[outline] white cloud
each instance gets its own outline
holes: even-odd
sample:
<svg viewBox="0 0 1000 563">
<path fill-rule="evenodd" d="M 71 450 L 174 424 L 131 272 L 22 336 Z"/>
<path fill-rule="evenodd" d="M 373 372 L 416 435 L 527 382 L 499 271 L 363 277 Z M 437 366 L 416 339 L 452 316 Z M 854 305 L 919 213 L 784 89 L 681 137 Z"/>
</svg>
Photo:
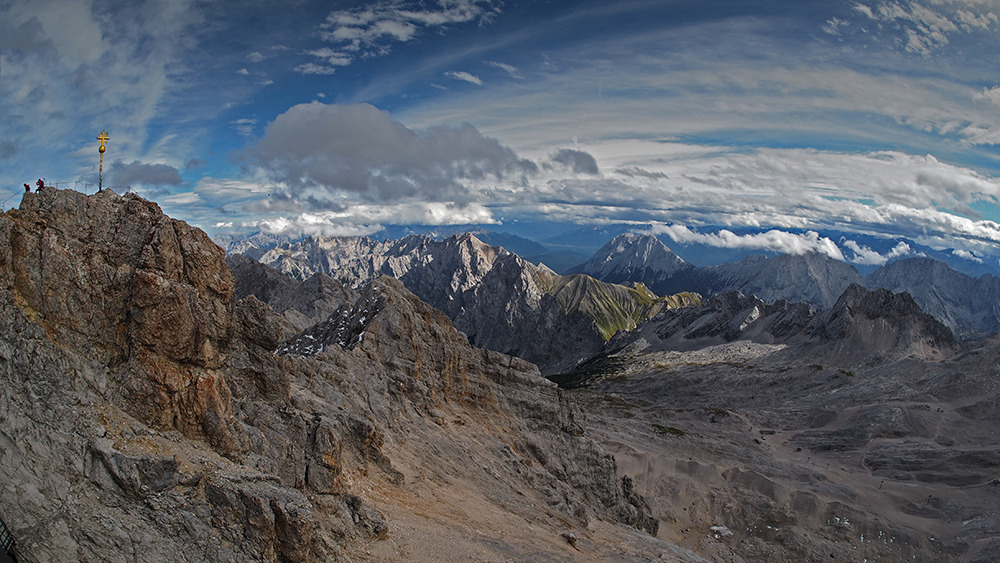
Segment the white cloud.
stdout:
<svg viewBox="0 0 1000 563">
<path fill-rule="evenodd" d="M 982 264 L 983 260 L 975 255 L 971 252 L 966 250 L 956 249 L 952 251 L 953 255 L 960 258 Z"/>
<path fill-rule="evenodd" d="M 950 36 L 959 33 L 971 33 L 978 30 L 989 30 L 1000 23 L 1000 18 L 989 9 L 994 5 L 987 2 L 970 2 L 962 6 L 962 2 L 941 2 L 932 0 L 929 6 L 915 0 L 905 3 L 893 2 L 883 2 L 870 7 L 864 4 L 856 4 L 854 9 L 871 20 L 885 24 L 887 31 L 901 27 L 906 38 L 905 45 L 906 51 L 926 57 L 950 43 Z"/>
<path fill-rule="evenodd" d="M 249 54 L 248 53 L 247 57 L 251 62 L 258 63 L 263 61 L 265 57 L 259 52 L 253 52 Z"/>
<path fill-rule="evenodd" d="M 348 66 L 351 62 L 351 57 L 343 54 L 327 47 L 310 51 L 307 53 L 321 59 L 327 64 L 331 66 Z"/>
<path fill-rule="evenodd" d="M 456 80 L 468 82 L 477 85 L 482 86 L 483 84 L 482 80 L 475 76 L 467 72 L 462 71 L 458 72 L 454 71 L 448 71 L 443 74 Z"/>
<path fill-rule="evenodd" d="M 651 230 L 651 235 L 666 234 L 679 244 L 698 243 L 715 247 L 766 250 L 779 253 L 799 255 L 813 252 L 820 253 L 841 261 L 845 260 L 843 254 L 834 242 L 828 238 L 819 236 L 816 232 L 809 231 L 803 234 L 798 234 L 775 230 L 757 234 L 739 235 L 724 229 L 714 233 L 703 234 L 695 232 L 683 225 L 654 225 Z"/>
<path fill-rule="evenodd" d="M 295 71 L 306 75 L 331 75 L 336 72 L 336 68 L 328 66 L 318 65 L 314 63 L 305 63 L 294 68 Z"/>
<path fill-rule="evenodd" d="M 242 68 L 238 70 L 237 69 L 236 73 L 242 75 L 247 76 L 249 75 L 249 71 L 245 68 Z"/>
<path fill-rule="evenodd" d="M 514 78 L 520 79 L 524 78 L 518 73 L 518 69 L 512 65 L 494 61 L 487 61 L 488 65 L 502 70 Z"/>
<path fill-rule="evenodd" d="M 849 26 L 851 22 L 834 17 L 827 21 L 823 28 L 822 28 L 824 32 L 831 35 L 838 36 L 841 34 L 840 29 L 842 27 Z"/>
<path fill-rule="evenodd" d="M 231 124 L 235 126 L 236 131 L 242 136 L 253 136 L 255 126 L 257 122 L 257 118 L 242 118 L 237 120 L 232 121 Z"/>
<path fill-rule="evenodd" d="M 305 212 L 294 215 L 286 215 L 242 223 L 244 227 L 252 227 L 268 233 L 292 235 L 351 236 L 369 235 L 382 230 L 381 224 L 450 225 L 479 224 L 493 224 L 497 222 L 490 211 L 481 205 L 462 205 L 434 202 L 412 204 L 380 205 L 357 205 L 343 211 Z"/>
<path fill-rule="evenodd" d="M 357 56 L 377 56 L 387 54 L 395 42 L 407 42 L 415 38 L 422 30 L 478 21 L 482 24 L 491 21 L 496 12 L 492 0 L 446 0 L 430 6 L 423 3 L 400 0 L 387 0 L 348 10 L 339 10 L 331 12 L 320 26 L 321 37 L 325 40 L 338 45 L 339 55 L 351 59 Z"/>
<path fill-rule="evenodd" d="M 332 237 L 337 236 L 368 236 L 384 229 L 379 225 L 359 225 L 351 223 L 335 223 L 326 221 L 318 217 L 305 215 L 290 218 L 283 217 L 258 221 L 245 222 L 240 225 L 245 229 L 257 230 L 270 234 L 279 234 L 291 236 L 298 236 L 303 235 Z"/>
<path fill-rule="evenodd" d="M 855 240 L 843 240 L 841 244 L 853 252 L 855 256 L 849 260 L 851 263 L 866 265 L 882 265 L 891 260 L 914 254 L 913 250 L 906 242 L 901 241 L 892 249 L 887 254 L 882 255 L 866 246 L 860 245 Z"/>
<path fill-rule="evenodd" d="M 872 11 L 868 6 L 861 4 L 854 4 L 856 5 L 852 8 L 866 16 L 870 19 L 876 19 L 876 17 Z"/>
<path fill-rule="evenodd" d="M 256 201 L 269 197 L 270 189 L 262 177 L 250 180 L 203 177 L 198 181 L 193 190 L 201 200 L 210 205 L 222 207 L 226 205 L 234 206 L 251 201 Z"/>
<path fill-rule="evenodd" d="M 975 100 L 986 101 L 998 106 L 1000 106 L 1000 86 L 996 86 L 992 88 L 984 88 L 981 93 L 977 92 L 972 95 Z"/>
<path fill-rule="evenodd" d="M 389 114 L 367 104 L 333 105 L 313 102 L 292 107 L 268 125 L 259 143 L 245 151 L 248 161 L 271 175 L 276 183 L 286 186 L 297 200 L 311 207 L 339 204 L 344 198 L 391 203 L 401 201 L 428 201 L 473 202 L 480 185 L 517 181 L 537 171 L 537 166 L 493 139 L 485 137 L 467 123 L 457 128 L 436 127 L 421 131 L 415 131 L 392 119 Z"/>
</svg>

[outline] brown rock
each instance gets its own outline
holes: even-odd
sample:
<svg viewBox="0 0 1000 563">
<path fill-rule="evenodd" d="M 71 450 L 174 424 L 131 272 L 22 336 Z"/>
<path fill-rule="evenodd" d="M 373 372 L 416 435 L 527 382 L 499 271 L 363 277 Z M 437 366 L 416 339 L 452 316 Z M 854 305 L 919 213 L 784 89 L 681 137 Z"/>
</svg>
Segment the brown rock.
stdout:
<svg viewBox="0 0 1000 563">
<path fill-rule="evenodd" d="M 224 259 L 224 253 L 201 231 L 164 215 L 157 205 L 132 194 L 120 197 L 109 190 L 89 196 L 71 191 L 49 189 L 25 195 L 20 208 L 0 217 L 0 261 L 4 266 L 0 285 L 13 291 L 57 342 L 113 368 L 113 378 L 123 382 L 124 393 L 120 406 L 143 421 L 158 428 L 176 428 L 192 438 L 202 436 L 228 455 L 238 455 L 243 443 L 232 416 L 231 393 L 221 370 L 228 360 L 235 281 Z"/>
</svg>

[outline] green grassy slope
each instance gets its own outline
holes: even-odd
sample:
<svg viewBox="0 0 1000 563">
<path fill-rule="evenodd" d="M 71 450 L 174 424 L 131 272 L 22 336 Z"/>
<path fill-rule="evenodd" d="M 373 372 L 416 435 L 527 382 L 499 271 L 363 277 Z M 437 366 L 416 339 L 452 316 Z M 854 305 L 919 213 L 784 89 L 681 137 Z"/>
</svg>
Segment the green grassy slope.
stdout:
<svg viewBox="0 0 1000 563">
<path fill-rule="evenodd" d="M 539 285 L 548 293 L 554 296 L 564 311 L 570 315 L 581 312 L 593 318 L 598 326 L 605 341 L 609 340 L 618 330 L 632 330 L 641 322 L 657 314 L 661 309 L 701 305 L 701 295 L 687 292 L 664 297 L 658 297 L 642 284 L 638 283 L 632 288 L 621 285 L 602 282 L 584 274 L 577 274 L 566 276 L 556 276 L 540 273 L 538 277 Z"/>
</svg>

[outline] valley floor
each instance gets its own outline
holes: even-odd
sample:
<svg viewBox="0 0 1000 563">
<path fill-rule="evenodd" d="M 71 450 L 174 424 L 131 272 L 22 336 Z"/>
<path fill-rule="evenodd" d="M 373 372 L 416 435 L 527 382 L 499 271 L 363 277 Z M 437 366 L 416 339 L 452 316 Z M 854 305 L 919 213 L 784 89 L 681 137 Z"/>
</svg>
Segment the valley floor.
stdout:
<svg viewBox="0 0 1000 563">
<path fill-rule="evenodd" d="M 945 362 L 898 361 L 885 365 L 822 365 L 782 347 L 736 342 L 684 354 L 668 352 L 617 361 L 618 368 L 573 393 L 588 414 L 588 432 L 616 457 L 620 473 L 631 476 L 661 522 L 659 537 L 714 561 L 976 561 L 1000 561 L 1000 442 L 998 342 L 984 341 Z"/>
</svg>

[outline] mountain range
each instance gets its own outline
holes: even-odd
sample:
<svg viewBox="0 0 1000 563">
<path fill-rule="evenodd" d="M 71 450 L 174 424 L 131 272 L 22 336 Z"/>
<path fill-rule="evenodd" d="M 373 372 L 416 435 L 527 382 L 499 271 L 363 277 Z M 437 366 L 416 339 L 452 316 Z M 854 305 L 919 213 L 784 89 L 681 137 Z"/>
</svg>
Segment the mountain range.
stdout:
<svg viewBox="0 0 1000 563">
<path fill-rule="evenodd" d="M 380 275 L 395 277 L 421 299 L 444 312 L 473 345 L 520 357 L 538 365 L 544 375 L 564 371 L 602 351 L 605 342 L 619 329 L 628 329 L 664 308 L 698 303 L 701 296 L 688 292 L 661 298 L 640 285 L 607 283 L 582 275 L 560 276 L 543 265 L 534 264 L 501 247 L 485 244 L 472 234 L 466 233 L 439 240 L 423 235 L 409 235 L 397 241 L 378 241 L 365 237 L 311 237 L 295 243 L 276 246 L 260 254 L 259 262 L 300 281 L 310 280 L 318 274 L 334 275 L 344 286 L 359 286 Z M 268 302 L 266 287 L 256 297 Z"/>
<path fill-rule="evenodd" d="M 164 215 L 157 205 L 133 194 L 85 194 L 45 187 L 0 216 L 0 474 L 6 487 L 0 510 L 18 560 L 342 561 L 771 561 L 996 561 L 1000 556 L 999 411 L 996 377 L 1000 337 L 979 338 L 996 318 L 995 277 L 970 278 L 932 259 L 900 260 L 864 276 L 848 265 L 819 255 L 745 257 L 736 262 L 705 267 L 689 265 L 652 237 L 625 235 L 612 240 L 576 273 L 562 275 L 467 233 L 384 241 L 365 238 L 231 239 L 229 256 L 202 231 Z"/>
<path fill-rule="evenodd" d="M 929 493 L 936 506 L 958 506 L 971 518 L 949 542 L 968 561 L 987 561 L 1000 551 L 1000 542 L 976 520 L 995 495 L 967 499 L 955 484 L 987 486 L 999 453 L 990 439 L 992 424 L 979 422 L 996 414 L 989 371 L 968 371 L 998 352 L 995 343 L 979 341 L 966 345 L 979 350 L 970 357 L 945 321 L 925 313 L 911 294 L 864 286 L 876 276 L 863 277 L 853 267 L 822 255 L 747 257 L 736 263 L 700 268 L 685 263 L 653 237 L 617 236 L 574 274 L 563 276 L 516 261 L 534 284 L 510 283 L 476 293 L 467 285 L 463 311 L 495 293 L 506 303 L 530 287 L 557 301 L 563 314 L 588 316 L 611 336 L 592 357 L 549 376 L 589 406 L 596 438 L 631 470 L 654 515 L 676 524 L 678 544 L 714 559 L 793 561 L 848 558 L 862 552 L 869 560 L 939 560 L 942 552 L 926 538 L 943 536 L 951 518 L 946 510 L 922 510 L 924 525 L 905 524 L 920 502 L 917 491 Z M 450 295 L 440 280 L 471 280 L 469 263 L 486 264 L 489 256 L 505 254 L 467 234 L 440 241 L 411 239 L 405 247 L 425 252 L 392 259 L 410 266 L 399 278 L 428 295 Z M 352 319 L 368 319 L 369 311 L 343 308 L 325 321 L 287 341 L 280 354 L 321 355 L 329 346 L 349 346 L 367 330 Z M 927 262 L 900 260 L 877 272 L 898 272 L 916 287 L 973 279 L 931 259 Z M 706 293 L 675 294 L 676 307 L 657 306 L 654 288 L 670 290 L 695 288 Z M 937 435 L 929 435 L 920 400 L 936 406 Z M 425 249 L 464 248 L 471 259 L 457 260 Z M 928 279 L 906 276 L 907 269 L 928 269 L 929 262 L 942 270 Z M 624 325 L 601 321 L 613 302 Z M 568 338 L 543 327 L 533 339 Z M 693 541 L 692 529 L 707 530 L 708 540 Z M 968 548 L 959 538 L 977 537 L 980 547 Z M 879 491 L 888 481 L 894 492 L 888 499 Z M 515 330 L 531 333 L 538 325 L 521 324 Z M 940 286 L 932 295 L 950 295 Z M 508 309 L 491 305 L 481 312 Z M 991 275 L 978 280 L 989 286 Z"/>
<path fill-rule="evenodd" d="M 780 299 L 807 303 L 819 310 L 828 310 L 851 284 L 908 292 L 920 307 L 948 326 L 961 341 L 973 340 L 1000 331 L 1000 278 L 986 272 L 976 279 L 932 258 L 905 258 L 889 263 L 863 277 L 853 266 L 819 253 L 774 256 L 750 255 L 737 262 L 699 268 L 686 262 L 654 236 L 626 233 L 614 237 L 585 262 L 569 270 L 569 275 L 586 275 L 603 282 L 631 287 L 639 282 L 654 295 L 696 294 L 707 297 L 732 290 L 759 297 L 768 304 Z M 515 342 L 486 328 L 503 316 L 489 311 L 476 320 L 468 303 L 477 302 L 479 272 L 492 267 L 492 260 L 484 253 L 468 271 L 452 259 L 433 258 L 430 253 L 457 252 L 457 246 L 422 235 L 412 235 L 398 241 L 379 242 L 366 238 L 309 238 L 297 243 L 275 246 L 260 255 L 261 262 L 302 280 L 318 272 L 337 273 L 346 284 L 370 279 L 376 272 L 399 277 L 412 292 L 444 311 L 475 343 L 537 362 L 546 374 L 565 369 L 598 349 L 596 337 L 582 343 L 570 362 L 548 362 L 549 352 L 542 347 Z M 525 272 L 524 292 L 500 285 L 486 291 L 508 294 L 507 304 L 519 299 L 527 303 L 506 309 L 538 310 L 542 303 L 534 296 L 545 293 L 535 282 L 539 272 L 555 275 L 547 267 L 526 261 L 500 247 L 485 245 L 476 237 L 479 247 L 471 246 L 464 251 L 470 258 L 490 246 L 490 252 L 507 254 L 513 270 Z M 607 323 L 596 330 L 606 341 L 616 329 L 635 325 Z M 426 270 L 466 278 L 446 281 L 437 274 L 417 273 Z M 521 321 L 510 321 L 502 325 L 507 332 Z M 456 294 L 471 291 L 469 298 L 456 300 Z M 532 326 L 543 326 L 544 322 L 531 320 Z M 491 305 L 501 307 L 495 299 Z M 491 334 L 483 340 L 481 333 Z"/>
<path fill-rule="evenodd" d="M 685 262 L 653 236 L 624 234 L 613 238 L 589 260 L 574 271 L 591 275 L 600 280 L 618 283 L 642 281 L 655 293 L 670 293 L 681 291 L 697 292 L 707 297 L 729 291 L 739 291 L 745 295 L 754 295 L 770 304 L 780 299 L 807 303 L 821 311 L 831 308 L 851 284 L 859 284 L 874 290 L 882 288 L 910 294 L 918 305 L 950 328 L 961 340 L 971 340 L 1000 332 L 1000 278 L 988 273 L 976 278 L 954 270 L 944 263 L 930 258 L 913 258 L 901 259 L 881 267 L 863 278 L 853 266 L 818 253 L 769 257 L 761 255 L 748 256 L 738 262 L 706 267 L 695 267 Z"/>
</svg>

